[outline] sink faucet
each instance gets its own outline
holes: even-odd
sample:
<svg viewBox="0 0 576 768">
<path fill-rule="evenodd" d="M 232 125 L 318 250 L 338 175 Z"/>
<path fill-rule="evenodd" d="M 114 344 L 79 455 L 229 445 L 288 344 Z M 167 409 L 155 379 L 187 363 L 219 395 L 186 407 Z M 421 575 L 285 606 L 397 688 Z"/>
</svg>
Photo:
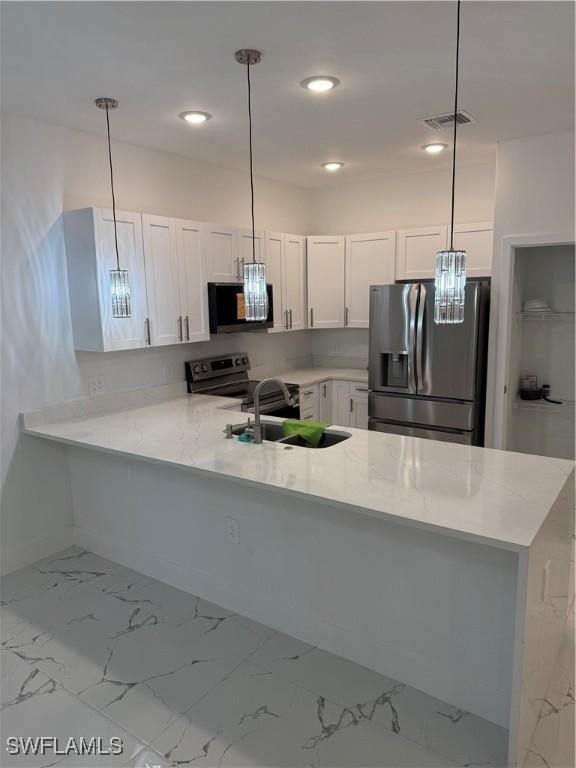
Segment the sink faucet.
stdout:
<svg viewBox="0 0 576 768">
<path fill-rule="evenodd" d="M 294 405 L 294 401 L 284 383 L 278 379 L 272 378 L 266 378 L 258 383 L 254 391 L 254 417 L 253 438 L 255 443 L 260 444 L 262 443 L 262 433 L 260 411 L 260 394 L 264 386 L 273 383 L 277 385 L 282 391 L 285 399 L 288 405 Z"/>
</svg>

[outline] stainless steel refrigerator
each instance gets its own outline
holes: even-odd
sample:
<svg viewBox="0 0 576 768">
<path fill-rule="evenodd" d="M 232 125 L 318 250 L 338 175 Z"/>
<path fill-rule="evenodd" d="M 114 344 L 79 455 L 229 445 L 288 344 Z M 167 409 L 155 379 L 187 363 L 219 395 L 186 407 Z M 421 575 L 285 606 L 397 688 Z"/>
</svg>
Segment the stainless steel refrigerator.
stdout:
<svg viewBox="0 0 576 768">
<path fill-rule="evenodd" d="M 369 366 L 369 429 L 379 431 L 473 445 L 483 445 L 484 427 L 487 334 L 489 306 L 489 283 L 469 281 L 465 289 L 464 323 L 455 325 L 435 325 L 434 320 L 434 283 L 420 283 L 374 286 L 370 288 Z"/>
</svg>

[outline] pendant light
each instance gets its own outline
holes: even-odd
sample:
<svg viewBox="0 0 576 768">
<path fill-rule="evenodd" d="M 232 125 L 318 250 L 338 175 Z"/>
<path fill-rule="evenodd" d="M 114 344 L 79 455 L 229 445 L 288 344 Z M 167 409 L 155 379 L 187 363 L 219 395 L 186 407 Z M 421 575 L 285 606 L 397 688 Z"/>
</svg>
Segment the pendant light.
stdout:
<svg viewBox="0 0 576 768">
<path fill-rule="evenodd" d="M 111 270 L 109 274 L 112 311 L 112 318 L 129 318 L 131 314 L 131 306 L 130 287 L 127 269 L 121 269 L 119 255 L 116 213 L 113 170 L 110 133 L 109 111 L 118 107 L 117 100 L 110 98 L 99 98 L 95 100 L 96 107 L 106 111 L 106 120 L 111 189 L 115 252 L 116 260 L 116 268 Z"/>
<path fill-rule="evenodd" d="M 460 12 L 461 0 L 457 1 L 456 65 L 455 80 L 452 175 L 450 242 L 449 249 L 438 252 L 436 258 L 434 320 L 436 324 L 458 324 L 464 322 L 465 289 L 466 277 L 466 251 L 454 249 L 454 218 L 455 196 L 456 151 L 458 118 L 459 53 L 460 39 Z"/>
<path fill-rule="evenodd" d="M 261 61 L 261 52 L 253 49 L 241 49 L 235 52 L 235 58 L 238 63 L 246 66 L 247 80 L 249 132 L 249 152 L 251 207 L 252 245 L 252 261 L 244 264 L 243 271 L 245 315 L 246 321 L 254 322 L 267 320 L 269 310 L 266 280 L 266 263 L 256 261 L 255 219 L 254 210 L 253 148 L 252 141 L 252 121 L 250 68 Z"/>
</svg>

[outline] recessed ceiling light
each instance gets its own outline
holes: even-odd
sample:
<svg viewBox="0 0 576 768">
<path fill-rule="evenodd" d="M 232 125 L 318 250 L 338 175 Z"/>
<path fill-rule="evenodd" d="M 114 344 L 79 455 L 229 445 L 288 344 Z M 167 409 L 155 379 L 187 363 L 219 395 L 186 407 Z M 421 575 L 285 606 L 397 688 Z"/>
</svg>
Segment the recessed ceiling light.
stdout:
<svg viewBox="0 0 576 768">
<path fill-rule="evenodd" d="M 322 164 L 321 167 L 330 172 L 335 172 L 339 170 L 344 166 L 344 162 L 335 161 L 331 161 Z"/>
<path fill-rule="evenodd" d="M 447 144 L 443 143 L 429 143 L 421 148 L 430 154 L 438 154 L 444 151 L 448 146 Z"/>
<path fill-rule="evenodd" d="M 180 113 L 179 117 L 187 122 L 191 124 L 197 125 L 205 122 L 210 119 L 211 119 L 212 115 L 206 112 L 198 111 L 189 111 Z"/>
<path fill-rule="evenodd" d="M 304 88 L 317 93 L 322 93 L 327 92 L 338 86 L 340 83 L 339 79 L 330 76 L 322 75 L 317 75 L 301 81 L 300 85 Z"/>
</svg>

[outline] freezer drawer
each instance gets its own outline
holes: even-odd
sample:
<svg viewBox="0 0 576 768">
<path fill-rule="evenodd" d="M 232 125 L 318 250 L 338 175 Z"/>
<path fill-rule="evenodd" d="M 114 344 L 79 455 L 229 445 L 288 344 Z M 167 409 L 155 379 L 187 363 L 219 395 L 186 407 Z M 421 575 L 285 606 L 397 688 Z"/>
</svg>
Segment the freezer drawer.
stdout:
<svg viewBox="0 0 576 768">
<path fill-rule="evenodd" d="M 475 444 L 475 434 L 471 432 L 446 431 L 442 430 L 422 428 L 407 425 L 377 421 L 373 419 L 369 419 L 369 430 L 383 432 L 387 433 L 455 443 L 469 445 Z"/>
<path fill-rule="evenodd" d="M 460 430 L 472 430 L 475 426 L 475 403 L 462 401 L 435 400 L 423 398 L 395 396 L 371 392 L 369 396 L 369 416 L 378 420 L 388 420 L 398 422 L 407 422 L 414 425 L 429 426 Z"/>
</svg>

